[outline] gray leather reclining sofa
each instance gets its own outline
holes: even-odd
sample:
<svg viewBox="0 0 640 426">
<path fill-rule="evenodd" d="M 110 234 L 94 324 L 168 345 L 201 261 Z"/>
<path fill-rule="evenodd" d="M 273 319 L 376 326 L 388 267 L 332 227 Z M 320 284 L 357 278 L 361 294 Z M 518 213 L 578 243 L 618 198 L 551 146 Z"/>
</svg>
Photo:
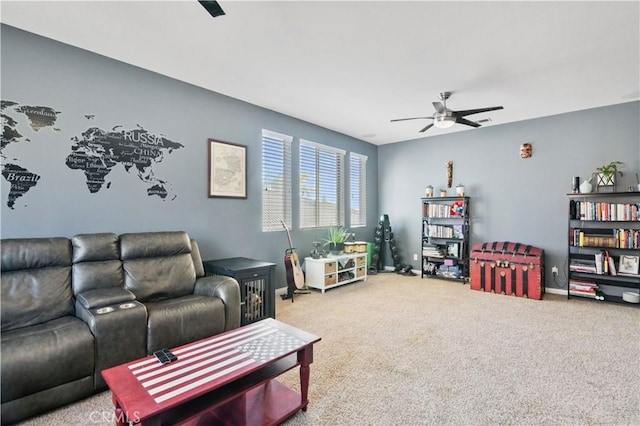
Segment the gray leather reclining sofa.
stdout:
<svg viewBox="0 0 640 426">
<path fill-rule="evenodd" d="M 231 277 L 205 275 L 197 244 L 184 232 L 153 232 L 116 235 L 112 233 L 82 234 L 69 239 L 60 237 L 52 238 L 6 239 L 1 241 L 1 418 L 3 424 L 9 424 L 88 396 L 97 391 L 107 389 L 100 372 L 104 369 L 145 356 L 158 349 L 174 347 L 240 326 L 240 294 L 238 282 Z"/>
</svg>

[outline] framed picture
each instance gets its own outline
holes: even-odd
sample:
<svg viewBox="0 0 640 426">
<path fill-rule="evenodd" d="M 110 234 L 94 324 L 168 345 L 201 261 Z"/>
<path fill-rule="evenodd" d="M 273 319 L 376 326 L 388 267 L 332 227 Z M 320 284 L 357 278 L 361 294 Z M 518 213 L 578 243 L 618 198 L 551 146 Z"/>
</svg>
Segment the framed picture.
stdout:
<svg viewBox="0 0 640 426">
<path fill-rule="evenodd" d="M 640 257 L 636 256 L 622 255 L 620 257 L 620 261 L 619 265 L 618 272 L 622 274 L 630 274 L 637 275 L 639 272 Z"/>
<path fill-rule="evenodd" d="M 450 242 L 448 243 L 447 244 L 447 256 L 452 257 L 458 258 L 460 253 L 460 247 L 459 243 L 454 242 Z"/>
<path fill-rule="evenodd" d="M 247 147 L 231 143 L 208 139 L 209 153 L 209 181 L 208 185 L 209 197 L 243 198 L 247 198 L 246 186 L 247 176 L 246 155 Z"/>
</svg>

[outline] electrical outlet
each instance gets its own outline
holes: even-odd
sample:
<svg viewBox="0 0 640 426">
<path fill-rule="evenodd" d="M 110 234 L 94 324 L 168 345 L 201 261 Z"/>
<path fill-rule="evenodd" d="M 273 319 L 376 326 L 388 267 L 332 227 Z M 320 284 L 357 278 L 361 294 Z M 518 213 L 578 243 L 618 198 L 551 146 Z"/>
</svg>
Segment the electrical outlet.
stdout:
<svg viewBox="0 0 640 426">
<path fill-rule="evenodd" d="M 413 254 L 413 260 L 416 261 L 418 260 L 418 254 Z"/>
<path fill-rule="evenodd" d="M 559 272 L 558 268 L 557 266 L 553 266 L 552 269 L 552 274 L 555 276 L 557 276 Z"/>
</svg>

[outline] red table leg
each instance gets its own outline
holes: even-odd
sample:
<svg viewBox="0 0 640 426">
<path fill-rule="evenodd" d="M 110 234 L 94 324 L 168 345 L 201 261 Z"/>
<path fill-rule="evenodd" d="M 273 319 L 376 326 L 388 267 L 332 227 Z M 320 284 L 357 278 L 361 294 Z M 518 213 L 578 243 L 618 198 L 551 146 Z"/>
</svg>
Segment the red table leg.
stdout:
<svg viewBox="0 0 640 426">
<path fill-rule="evenodd" d="M 300 363 L 300 374 L 301 396 L 301 407 L 302 411 L 306 411 L 308 403 L 308 392 L 310 373 L 310 369 L 309 365 L 313 362 L 313 346 L 311 345 L 298 352 L 298 360 Z"/>
</svg>

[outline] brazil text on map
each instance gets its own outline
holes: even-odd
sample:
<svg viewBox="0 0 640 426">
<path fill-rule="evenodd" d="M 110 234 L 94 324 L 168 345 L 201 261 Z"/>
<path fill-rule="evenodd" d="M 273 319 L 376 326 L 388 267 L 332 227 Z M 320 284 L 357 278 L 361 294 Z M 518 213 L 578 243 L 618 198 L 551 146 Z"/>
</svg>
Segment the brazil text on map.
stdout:
<svg viewBox="0 0 640 426">
<path fill-rule="evenodd" d="M 79 135 L 73 131 L 68 140 L 72 140 L 71 151 L 64 162 L 69 170 L 82 170 L 89 193 L 98 193 L 102 188 L 111 188 L 111 182 L 106 178 L 114 168 L 120 166 L 127 172 L 133 174 L 147 186 L 146 192 L 147 196 L 156 196 L 164 200 L 173 200 L 177 197 L 172 191 L 170 183 L 163 179 L 156 177 L 153 167 L 164 160 L 165 156 L 184 146 L 180 143 L 172 141 L 163 135 L 153 134 L 139 125 L 129 130 L 119 125 L 107 130 L 97 127 L 89 127 Z M 7 206 L 14 210 L 16 200 L 35 188 L 41 179 L 47 179 L 46 175 L 36 174 L 24 165 L 28 158 L 16 158 L 8 159 L 3 151 L 9 145 L 19 143 L 47 143 L 48 139 L 40 130 L 49 128 L 57 133 L 62 130 L 54 127 L 61 112 L 46 106 L 22 105 L 14 101 L 2 100 L 0 104 L 0 111 L 2 118 L 2 137 L 0 147 L 0 153 L 2 160 L 2 177 L 11 184 L 7 200 Z M 96 114 L 83 114 L 85 120 L 95 120 Z"/>
<path fill-rule="evenodd" d="M 50 107 L 42 106 L 21 105 L 12 101 L 0 100 L 0 115 L 2 119 L 2 135 L 0 145 L 0 155 L 2 159 L 2 177 L 11 184 L 7 198 L 7 206 L 13 210 L 17 199 L 23 196 L 39 183 L 41 176 L 16 163 L 20 162 L 19 158 L 8 160 L 3 152 L 8 145 L 16 143 L 27 143 L 32 142 L 31 137 L 22 135 L 18 130 L 19 119 L 23 117 L 27 118 L 34 137 L 42 128 L 50 127 L 55 131 L 60 131 L 54 126 L 60 112 Z"/>
</svg>

